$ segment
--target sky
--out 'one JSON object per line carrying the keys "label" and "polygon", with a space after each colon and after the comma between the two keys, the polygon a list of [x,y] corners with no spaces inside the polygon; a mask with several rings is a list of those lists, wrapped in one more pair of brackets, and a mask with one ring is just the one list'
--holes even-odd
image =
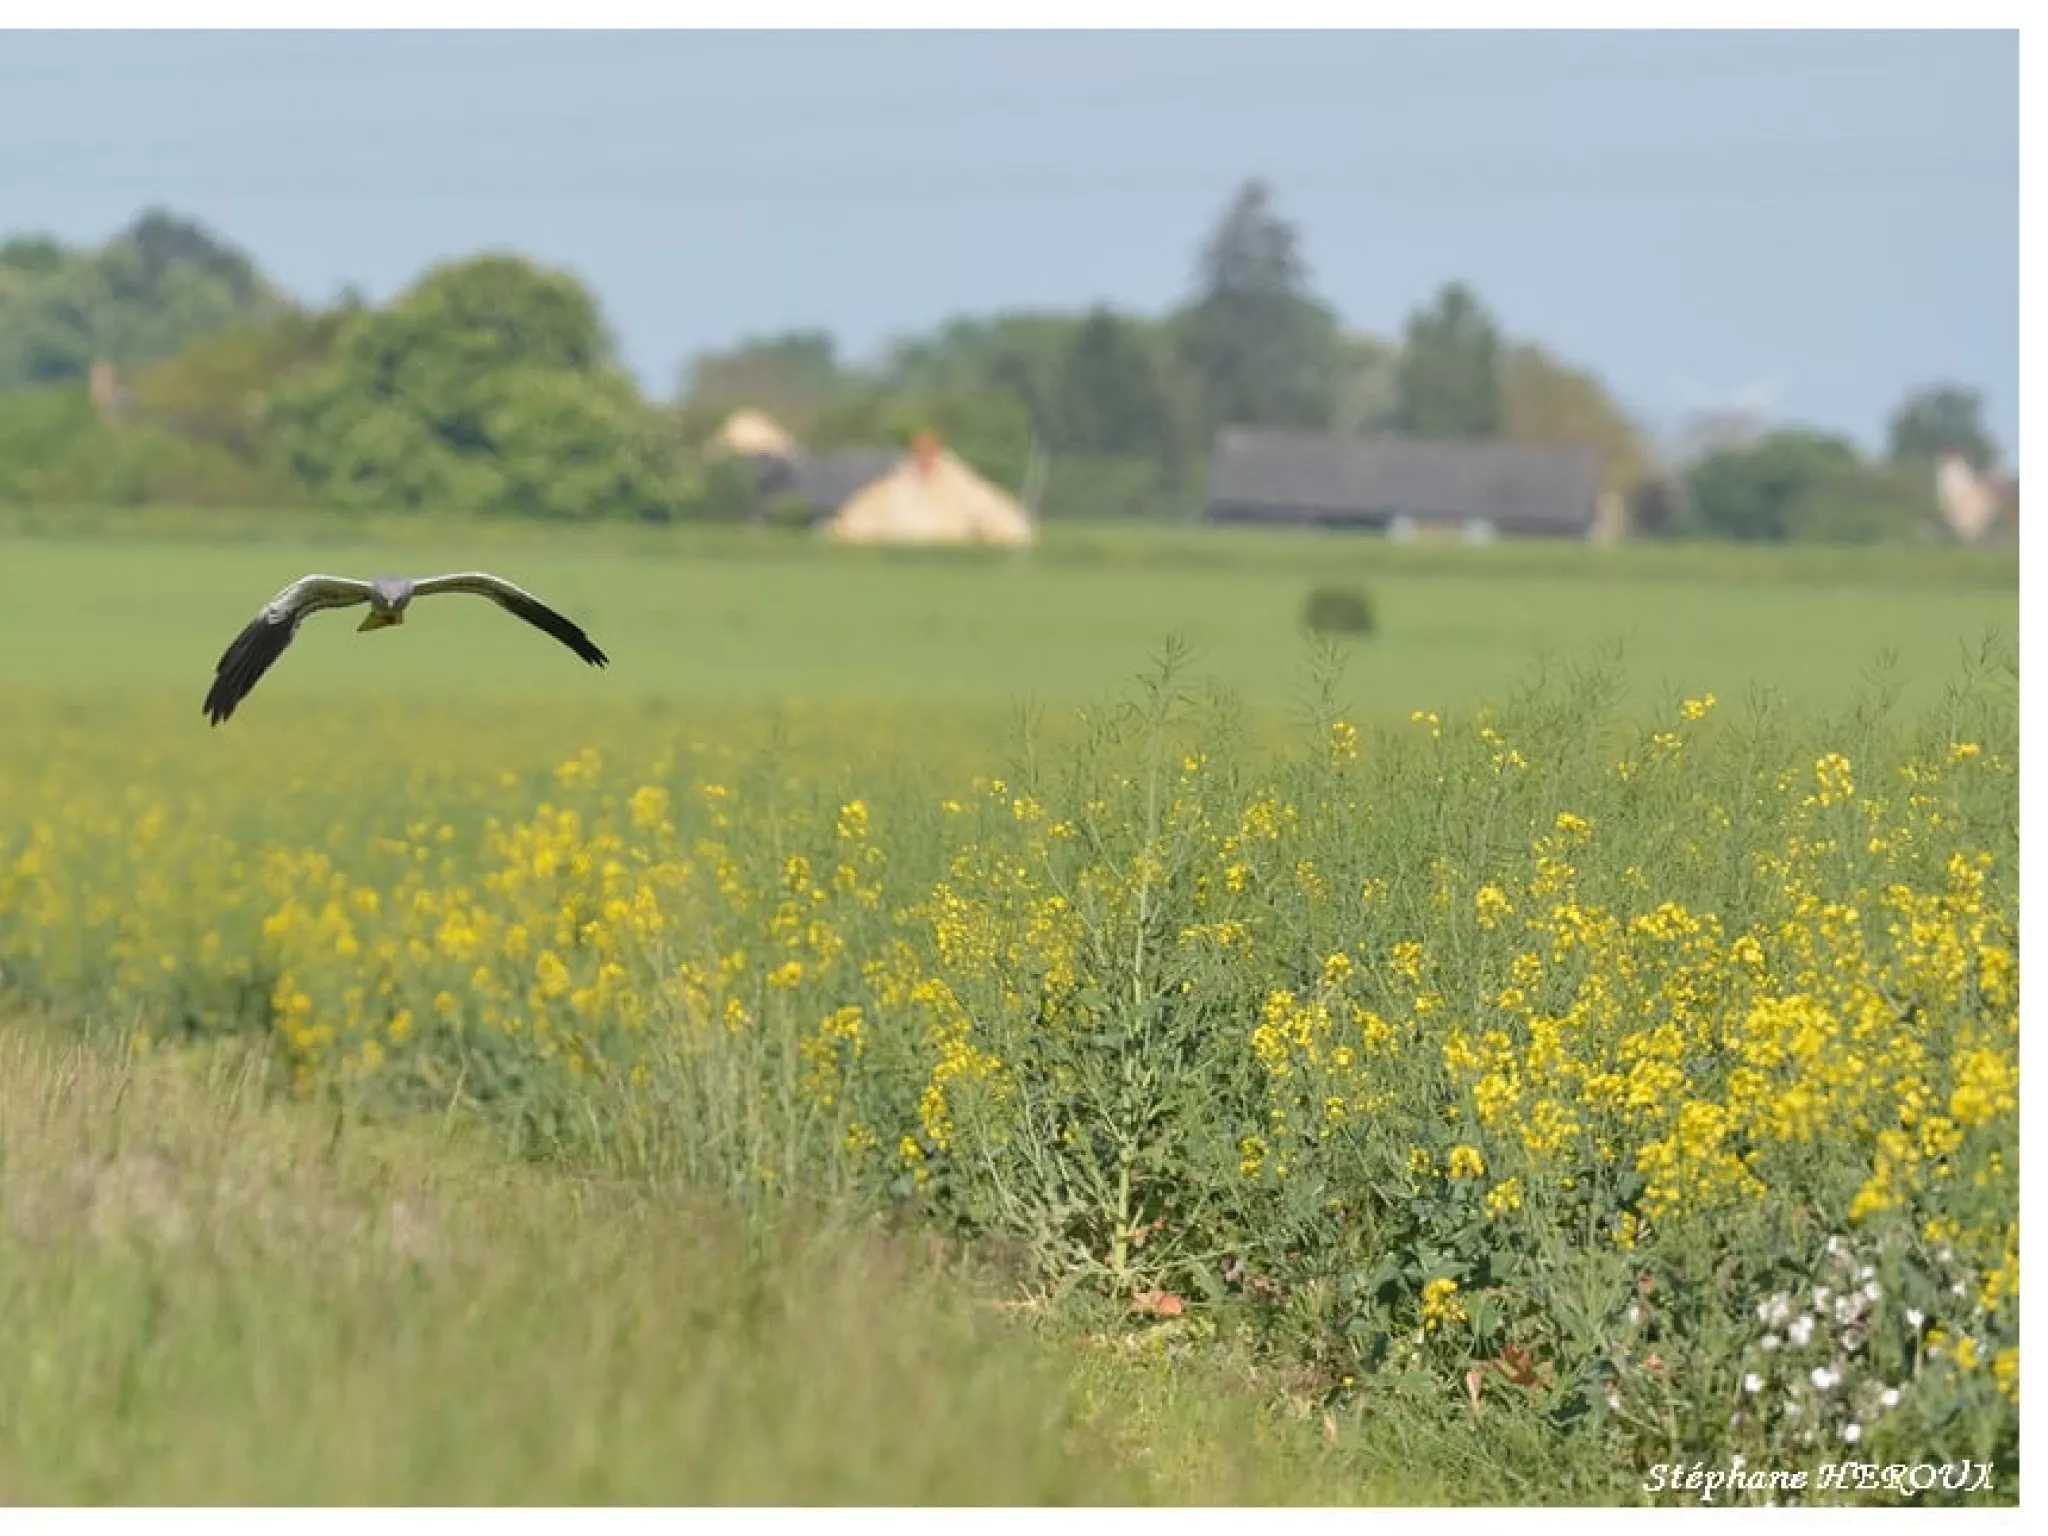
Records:
{"label": "sky", "polygon": [[671,393],[689,357],[751,335],[822,326],[857,361],[952,314],[1104,304],[1155,314],[1188,296],[1199,244],[1240,182],[1261,175],[1301,234],[1313,284],[1354,329],[1390,336],[1448,280],[1472,284],[1509,333],[1594,372],[1660,436],[1700,410],[1742,407],[1881,443],[1885,420],[1909,387],[1949,380],[1983,392],[1990,428],[2016,459],[2018,423],[2019,56],[2014,32],[504,32],[11,32],[0,64],[0,230],[98,243],[152,204],[204,221],[303,300],[330,300],[347,284],[384,300],[440,259],[511,248],[576,272],[598,295],[626,362],[652,391]]}

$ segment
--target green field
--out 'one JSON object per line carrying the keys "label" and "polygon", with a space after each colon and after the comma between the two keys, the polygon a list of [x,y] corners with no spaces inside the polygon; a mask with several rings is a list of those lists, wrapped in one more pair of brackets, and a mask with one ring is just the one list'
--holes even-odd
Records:
{"label": "green field", "polygon": [[[1025,557],[843,552],[774,534],[42,513],[0,532],[0,1309],[1,1500],[1644,1502],[1646,1469],[1664,1461],[1990,1461],[1993,1503],[2017,1498],[2017,562],[1952,551],[1391,547],[1368,539],[1058,528]],[[224,728],[198,712],[217,654],[259,604],[295,575],[474,568],[510,575],[582,621],[616,661],[601,673],[474,598],[424,601],[395,634],[321,615]],[[1366,587],[1378,629],[1320,658],[1299,617],[1317,583]]]}
{"label": "green field", "polygon": [[493,566],[583,620],[617,662],[602,678],[475,602],[422,604],[403,633],[358,637],[348,621],[311,624],[266,692],[562,694],[623,701],[869,701],[999,713],[1028,702],[1063,708],[1121,690],[1173,634],[1191,645],[1198,666],[1256,708],[1282,710],[1295,700],[1309,648],[1299,621],[1307,591],[1321,582],[1364,586],[1376,602],[1379,634],[1349,648],[1348,697],[1364,717],[1469,707],[1523,682],[1539,665],[1615,661],[1636,702],[1659,708],[1677,694],[1715,689],[1727,700],[1763,686],[1807,707],[1832,708],[1885,653],[1897,656],[1908,702],[1929,700],[1967,647],[2017,633],[2017,561],[1950,551],[1838,553],[1524,547],[1404,549],[1363,537],[1185,532],[1139,535],[1055,529],[1026,557],[838,551],[784,535],[508,536],[389,525],[375,542],[340,532],[315,540],[280,531],[243,543],[39,538],[0,543],[0,594],[11,641],[0,655],[0,684],[202,692],[216,657],[241,623],[287,581],[312,570],[368,576]]}

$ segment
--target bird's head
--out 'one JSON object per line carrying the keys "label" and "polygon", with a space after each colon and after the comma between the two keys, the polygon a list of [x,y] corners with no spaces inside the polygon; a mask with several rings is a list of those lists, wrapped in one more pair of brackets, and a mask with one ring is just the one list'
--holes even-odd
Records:
{"label": "bird's head", "polygon": [[358,630],[371,630],[403,624],[404,611],[412,594],[412,582],[404,578],[394,577],[379,577],[370,582],[370,610]]}

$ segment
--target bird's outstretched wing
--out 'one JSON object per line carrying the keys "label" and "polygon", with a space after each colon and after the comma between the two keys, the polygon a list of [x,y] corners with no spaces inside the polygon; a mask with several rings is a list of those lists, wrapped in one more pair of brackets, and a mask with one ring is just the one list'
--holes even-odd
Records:
{"label": "bird's outstretched wing", "polygon": [[228,719],[262,676],[288,646],[306,615],[324,609],[350,606],[368,600],[372,591],[369,582],[311,573],[285,587],[257,613],[221,656],[202,708],[215,726]]}
{"label": "bird's outstretched wing", "polygon": [[609,658],[588,636],[582,628],[513,583],[485,572],[462,572],[420,579],[413,585],[415,597],[455,592],[486,596],[511,613],[556,638],[592,666],[604,667]]}

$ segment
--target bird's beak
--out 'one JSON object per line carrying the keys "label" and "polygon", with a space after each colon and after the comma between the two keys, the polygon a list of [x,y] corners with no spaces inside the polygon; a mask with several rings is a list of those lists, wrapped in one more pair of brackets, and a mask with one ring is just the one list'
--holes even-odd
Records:
{"label": "bird's beak", "polygon": [[395,626],[402,623],[402,617],[394,613],[378,610],[372,610],[358,627],[360,632]]}

